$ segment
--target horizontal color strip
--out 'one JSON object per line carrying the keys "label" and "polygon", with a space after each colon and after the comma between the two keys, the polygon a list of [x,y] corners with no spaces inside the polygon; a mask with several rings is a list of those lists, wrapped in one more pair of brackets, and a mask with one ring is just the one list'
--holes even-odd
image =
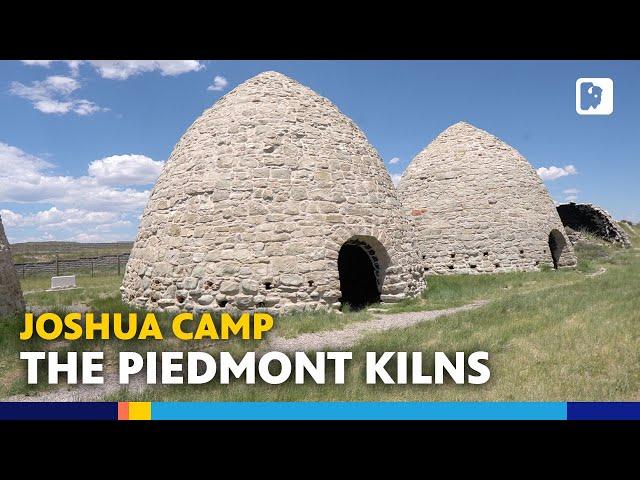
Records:
{"label": "horizontal color strip", "polygon": [[152,419],[157,420],[566,420],[566,402],[479,402],[475,403],[439,402],[278,402],[222,402],[200,403],[194,402],[176,403],[154,402]]}
{"label": "horizontal color strip", "polygon": [[129,420],[129,402],[118,402],[118,420]]}
{"label": "horizontal color strip", "polygon": [[569,402],[567,405],[567,414],[568,420],[640,420],[640,402]]}
{"label": "horizontal color strip", "polygon": [[128,402],[128,420],[152,420],[152,402]]}
{"label": "horizontal color strip", "polygon": [[212,402],[208,403],[128,402],[0,402],[0,420],[136,420],[366,420],[614,420],[640,420],[640,402],[461,402]]}
{"label": "horizontal color strip", "polygon": [[118,403],[114,402],[0,402],[0,420],[118,420]]}

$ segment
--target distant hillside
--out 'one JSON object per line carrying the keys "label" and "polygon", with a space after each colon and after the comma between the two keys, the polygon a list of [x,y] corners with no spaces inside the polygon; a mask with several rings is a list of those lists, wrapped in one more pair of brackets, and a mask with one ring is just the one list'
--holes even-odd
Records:
{"label": "distant hillside", "polygon": [[96,243],[58,242],[50,242],[33,242],[17,243],[10,245],[12,256],[14,263],[35,262],[48,262],[54,260],[57,254],[60,259],[73,259],[77,258],[130,253],[134,242]]}

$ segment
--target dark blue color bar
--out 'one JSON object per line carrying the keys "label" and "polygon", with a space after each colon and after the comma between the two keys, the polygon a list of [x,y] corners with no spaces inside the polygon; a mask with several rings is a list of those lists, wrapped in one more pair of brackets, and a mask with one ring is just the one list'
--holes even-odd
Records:
{"label": "dark blue color bar", "polygon": [[640,420],[640,402],[568,402],[567,407],[567,420]]}
{"label": "dark blue color bar", "polygon": [[217,402],[204,403],[191,402],[177,403],[152,402],[152,420],[159,420],[566,420],[566,403],[562,402]]}
{"label": "dark blue color bar", "polygon": [[118,404],[115,402],[0,402],[0,420],[118,420]]}
{"label": "dark blue color bar", "polygon": [[[262,402],[247,402],[175,403],[153,402],[152,419],[157,420],[179,419],[244,420],[483,420],[640,420],[640,402],[476,402]],[[0,402],[0,420],[118,420],[118,404],[114,402]]]}

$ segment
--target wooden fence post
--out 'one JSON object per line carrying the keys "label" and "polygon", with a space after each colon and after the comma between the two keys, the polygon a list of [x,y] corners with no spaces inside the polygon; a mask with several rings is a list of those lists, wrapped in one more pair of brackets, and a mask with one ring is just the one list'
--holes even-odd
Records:
{"label": "wooden fence post", "polygon": [[56,276],[60,276],[59,271],[59,256],[60,255],[56,254],[56,258],[55,262],[56,268]]}

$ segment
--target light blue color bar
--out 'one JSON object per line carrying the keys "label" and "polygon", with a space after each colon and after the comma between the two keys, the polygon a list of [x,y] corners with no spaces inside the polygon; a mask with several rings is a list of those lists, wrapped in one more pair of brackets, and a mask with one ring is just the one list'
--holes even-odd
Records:
{"label": "light blue color bar", "polygon": [[152,402],[152,420],[567,420],[567,404],[562,402],[379,402],[186,402]]}

